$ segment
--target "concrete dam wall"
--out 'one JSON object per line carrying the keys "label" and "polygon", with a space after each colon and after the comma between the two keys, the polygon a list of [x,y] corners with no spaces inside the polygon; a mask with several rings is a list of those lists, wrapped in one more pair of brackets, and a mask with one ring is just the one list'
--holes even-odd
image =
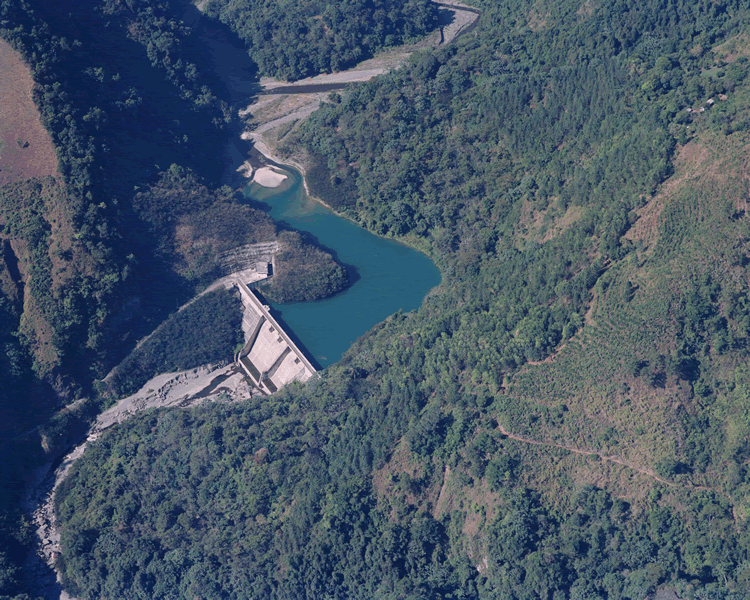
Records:
{"label": "concrete dam wall", "polygon": [[258,389],[265,393],[273,393],[285,385],[293,381],[306,381],[317,371],[272,316],[267,308],[258,299],[245,283],[238,280],[237,283],[245,309],[243,320],[243,329],[246,334],[246,343],[236,360]]}

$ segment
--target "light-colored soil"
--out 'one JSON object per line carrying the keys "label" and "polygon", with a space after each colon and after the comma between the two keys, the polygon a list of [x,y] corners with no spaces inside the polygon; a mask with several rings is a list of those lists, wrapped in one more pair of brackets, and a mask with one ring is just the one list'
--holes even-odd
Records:
{"label": "light-colored soil", "polygon": [[253,388],[245,379],[243,373],[233,365],[216,368],[210,365],[175,373],[160,374],[150,380],[136,393],[119,401],[116,405],[99,415],[88,436],[88,441],[95,441],[103,431],[114,424],[122,422],[134,414],[147,408],[188,407],[206,401],[216,401],[220,396],[226,401],[237,401],[252,397],[254,393]]}
{"label": "light-colored soil", "polygon": [[335,73],[318,75],[293,82],[280,81],[269,77],[264,77],[259,80],[263,90],[268,91],[281,87],[301,87],[309,85],[316,85],[338,83],[349,83],[367,81],[391,68],[397,67],[403,59],[409,56],[410,52],[400,52],[400,53],[381,55],[363,62],[349,70]]}
{"label": "light-colored soil", "polygon": [[235,170],[239,173],[245,178],[252,179],[254,172],[253,166],[248,162],[250,161],[246,161]]}
{"label": "light-colored soil", "polygon": [[58,175],[58,163],[56,154],[48,133],[42,125],[37,108],[33,101],[32,92],[34,84],[30,71],[16,51],[5,40],[0,40],[0,140],[2,144],[0,148],[0,185],[26,178]]}

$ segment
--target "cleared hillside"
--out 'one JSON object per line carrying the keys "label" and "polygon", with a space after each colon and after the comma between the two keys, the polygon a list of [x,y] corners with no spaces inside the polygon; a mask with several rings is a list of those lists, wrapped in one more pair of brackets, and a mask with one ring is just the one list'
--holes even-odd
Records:
{"label": "cleared hillside", "polygon": [[58,174],[57,158],[48,133],[42,125],[38,109],[33,100],[33,82],[29,68],[6,41],[0,39],[0,124],[0,135],[2,139],[0,150],[0,185],[26,178],[35,177],[54,176]]}

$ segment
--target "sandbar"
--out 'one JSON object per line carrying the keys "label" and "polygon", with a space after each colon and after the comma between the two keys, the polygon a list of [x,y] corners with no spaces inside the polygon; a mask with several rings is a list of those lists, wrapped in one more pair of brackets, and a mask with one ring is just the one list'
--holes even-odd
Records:
{"label": "sandbar", "polygon": [[288,179],[288,175],[282,170],[271,167],[261,167],[256,170],[253,179],[254,182],[264,187],[271,188],[275,188],[279,187]]}

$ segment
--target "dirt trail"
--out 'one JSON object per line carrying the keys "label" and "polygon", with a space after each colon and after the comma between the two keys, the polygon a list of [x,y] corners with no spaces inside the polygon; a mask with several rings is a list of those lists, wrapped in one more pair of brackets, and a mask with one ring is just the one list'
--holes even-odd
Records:
{"label": "dirt trail", "polygon": [[726,494],[711,487],[689,483],[679,483],[670,481],[661,477],[652,469],[641,466],[616,456],[606,455],[600,452],[592,450],[585,450],[562,444],[536,440],[510,432],[498,423],[498,430],[505,436],[514,440],[534,445],[554,447],[566,450],[577,454],[591,456],[597,456],[603,461],[609,461],[629,468],[647,476],[663,484],[673,487],[679,487],[686,489],[705,491],[711,491],[718,494],[726,496]]}

